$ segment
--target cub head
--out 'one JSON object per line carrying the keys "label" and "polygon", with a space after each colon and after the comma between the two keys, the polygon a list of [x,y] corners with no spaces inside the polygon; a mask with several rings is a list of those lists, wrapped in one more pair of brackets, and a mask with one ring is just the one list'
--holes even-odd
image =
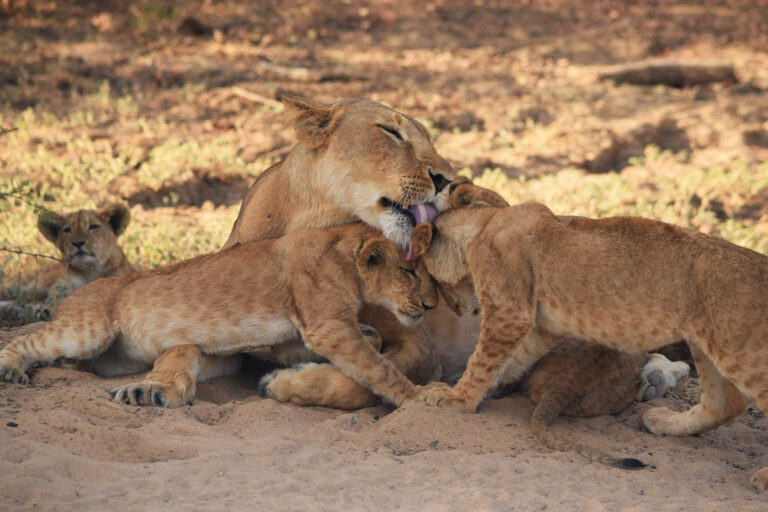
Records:
{"label": "cub head", "polygon": [[117,237],[124,232],[130,221],[130,212],[124,204],[112,203],[99,210],[82,210],[65,215],[47,211],[40,214],[38,218],[38,228],[45,238],[54,243],[59,250],[65,263],[77,268],[102,270],[113,255],[122,252],[117,243]]}
{"label": "cub head", "polygon": [[417,121],[382,104],[368,100],[347,99],[330,105],[319,104],[299,97],[284,95],[283,100],[287,114],[294,124],[300,144],[291,158],[309,158],[313,172],[313,186],[320,186],[324,201],[333,201],[338,208],[381,230],[385,236],[403,248],[407,245],[413,227],[420,222],[430,222],[436,214],[435,200],[438,193],[448,185],[455,174],[449,163],[437,153],[426,129]]}
{"label": "cub head", "polygon": [[412,324],[421,318],[426,310],[433,309],[437,304],[438,299],[436,286],[421,262],[407,262],[395,244],[386,238],[376,237],[365,242],[357,254],[356,265],[363,284],[364,301],[378,304],[392,311],[403,324]]}
{"label": "cub head", "polygon": [[[429,274],[442,286],[446,284],[455,286],[461,281],[470,277],[469,269],[466,263],[464,252],[455,240],[440,237],[437,226],[427,223],[417,225],[413,232],[409,248],[408,259],[420,259],[426,267]],[[444,221],[450,214],[461,210],[450,210],[440,216],[437,221]],[[444,293],[444,297],[450,305],[452,293]],[[458,218],[459,223],[461,227],[461,218]],[[445,287],[444,290],[450,290],[450,287]]]}

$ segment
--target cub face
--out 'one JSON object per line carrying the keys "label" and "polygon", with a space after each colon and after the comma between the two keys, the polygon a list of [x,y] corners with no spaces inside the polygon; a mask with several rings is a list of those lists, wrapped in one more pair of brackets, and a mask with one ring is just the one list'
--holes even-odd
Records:
{"label": "cub face", "polygon": [[426,129],[419,122],[384,105],[370,100],[345,100],[329,105],[318,104],[302,98],[283,95],[287,115],[294,120],[298,138],[318,155],[316,168],[327,183],[332,183],[332,199],[369,225],[376,227],[402,248],[406,246],[413,228],[420,220],[412,207],[423,204],[434,205],[437,195],[455,175],[451,165],[437,153]]}
{"label": "cub face", "polygon": [[130,212],[125,205],[118,203],[112,203],[99,210],[82,210],[65,215],[49,212],[42,212],[38,218],[38,229],[48,240],[55,244],[61,253],[63,261],[73,267],[84,269],[102,269],[109,259],[115,252],[120,250],[116,240],[118,236],[124,232],[130,221]]}
{"label": "cub face", "polygon": [[408,262],[393,242],[384,238],[374,238],[367,241],[357,255],[357,268],[363,283],[364,300],[388,308],[404,325],[410,325],[421,319],[425,311],[436,307],[438,299],[436,284],[427,272],[426,268],[420,261]]}

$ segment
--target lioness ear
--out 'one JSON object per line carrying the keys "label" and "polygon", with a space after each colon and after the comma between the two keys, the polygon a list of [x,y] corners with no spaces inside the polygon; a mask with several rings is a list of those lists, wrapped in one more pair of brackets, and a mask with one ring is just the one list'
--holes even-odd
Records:
{"label": "lioness ear", "polygon": [[319,104],[297,96],[283,94],[281,98],[285,108],[285,113],[294,124],[298,139],[312,149],[318,149],[326,143],[340,120],[343,107]]}
{"label": "lioness ear", "polygon": [[63,217],[57,213],[49,210],[43,210],[38,216],[38,229],[46,239],[54,243],[56,242],[63,219]]}
{"label": "lioness ear", "polygon": [[110,227],[116,236],[121,235],[126,229],[130,221],[130,211],[123,203],[110,203],[97,212],[98,216],[108,223]]}
{"label": "lioness ear", "polygon": [[394,244],[390,241],[382,237],[378,237],[367,240],[358,253],[357,258],[357,265],[358,269],[362,274],[387,263],[391,255],[391,252],[394,248]]}
{"label": "lioness ear", "polygon": [[411,238],[411,242],[410,249],[408,254],[411,259],[416,259],[424,255],[429,248],[433,237],[433,226],[429,223],[420,223],[414,229]]}

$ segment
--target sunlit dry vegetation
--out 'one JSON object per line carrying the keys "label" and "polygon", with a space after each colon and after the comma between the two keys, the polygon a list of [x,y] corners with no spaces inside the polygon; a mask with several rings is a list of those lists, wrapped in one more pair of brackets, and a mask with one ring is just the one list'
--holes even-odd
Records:
{"label": "sunlit dry vegetation", "polygon": [[[522,1],[466,2],[434,1],[417,5],[400,1],[262,2],[70,2],[9,0],[0,4],[0,127],[8,131],[0,135],[0,192],[16,191],[24,196],[0,198],[0,246],[24,252],[55,255],[54,249],[36,231],[36,204],[59,212],[95,207],[116,199],[129,203],[134,220],[121,240],[131,262],[146,269],[219,249],[227,236],[249,182],[288,152],[294,139],[275,100],[285,90],[330,102],[343,97],[366,97],[382,101],[421,120],[432,131],[438,150],[460,170],[513,202],[541,200],[558,213],[594,216],[644,215],[719,235],[768,254],[768,10],[763,2],[728,1],[677,3]],[[618,84],[599,79],[599,74],[615,66],[651,58],[688,62],[718,61],[733,64],[737,80],[685,87]],[[36,258],[8,252],[0,257],[6,277],[44,262]]]}

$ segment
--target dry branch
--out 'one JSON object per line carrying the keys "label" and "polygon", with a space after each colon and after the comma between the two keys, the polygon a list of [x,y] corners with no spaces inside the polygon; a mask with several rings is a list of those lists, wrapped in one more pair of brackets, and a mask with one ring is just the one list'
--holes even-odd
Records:
{"label": "dry branch", "polygon": [[263,57],[259,59],[258,66],[268,74],[279,79],[301,82],[345,81],[356,80],[363,80],[365,77],[351,74],[346,70],[339,68],[335,68],[324,70],[319,70],[302,67],[287,66],[273,63]]}
{"label": "dry branch", "polygon": [[279,101],[272,99],[251,91],[249,91],[238,86],[232,86],[232,92],[236,95],[250,101],[258,102],[277,109],[282,108],[283,104]]}
{"label": "dry branch", "polygon": [[637,85],[648,85],[663,84],[679,88],[716,82],[738,82],[732,64],[695,64],[661,61],[654,61],[623,66],[613,71],[598,75],[601,80],[611,80],[617,84],[626,83]]}

